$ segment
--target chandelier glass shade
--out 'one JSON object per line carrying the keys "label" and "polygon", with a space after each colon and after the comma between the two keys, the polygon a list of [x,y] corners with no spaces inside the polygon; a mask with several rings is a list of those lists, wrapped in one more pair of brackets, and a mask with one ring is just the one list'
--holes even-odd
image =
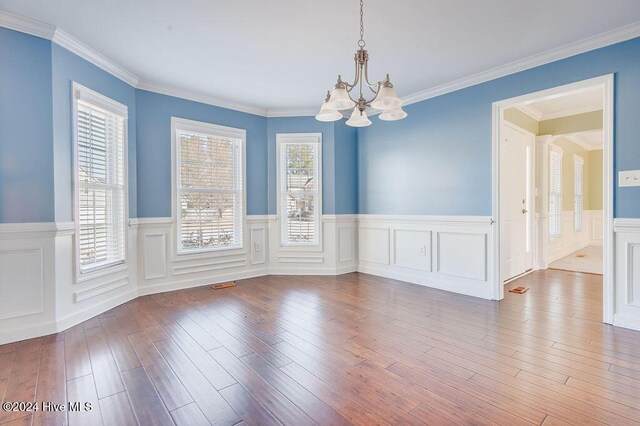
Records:
{"label": "chandelier glass shade", "polygon": [[[365,49],[363,17],[363,0],[360,0],[360,38],[354,59],[355,63],[355,77],[353,83],[343,81],[340,74],[332,91],[328,92],[327,96],[316,119],[320,121],[336,121],[344,117],[339,111],[353,108],[353,112],[345,124],[355,127],[363,127],[372,124],[367,115],[366,111],[368,107],[382,111],[379,118],[385,121],[393,121],[405,118],[408,114],[402,110],[402,101],[397,95],[388,74],[384,80],[373,83],[369,82],[368,69],[369,52]],[[374,95],[368,101],[364,94],[365,86]],[[359,89],[354,93],[360,93],[356,101],[351,97],[355,88]]]}
{"label": "chandelier glass shade", "polygon": [[334,108],[329,108],[328,101],[330,97],[330,92],[328,92],[325,100],[319,112],[315,117],[318,121],[325,122],[329,122],[336,121],[344,117],[338,110]]}

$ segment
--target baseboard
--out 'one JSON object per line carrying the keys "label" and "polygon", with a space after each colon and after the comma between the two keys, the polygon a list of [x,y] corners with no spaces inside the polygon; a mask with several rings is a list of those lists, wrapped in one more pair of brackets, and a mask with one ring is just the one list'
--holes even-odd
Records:
{"label": "baseboard", "polygon": [[294,275],[309,276],[318,275],[322,276],[335,275],[339,275],[357,271],[357,265],[351,264],[347,266],[335,267],[322,267],[314,268],[307,265],[301,266],[280,266],[269,268],[269,275]]}
{"label": "baseboard", "polygon": [[55,320],[47,322],[34,325],[29,325],[25,327],[8,331],[0,334],[0,345],[6,344],[10,343],[48,335],[58,332]]}
{"label": "baseboard", "polygon": [[640,318],[635,318],[620,314],[614,314],[614,318],[613,325],[620,327],[637,331],[640,331]]}
{"label": "baseboard", "polygon": [[482,289],[483,284],[475,281],[466,280],[462,278],[450,277],[438,274],[423,272],[419,271],[401,270],[398,268],[380,267],[369,265],[359,264],[356,272],[359,272],[406,282],[445,291],[486,299],[492,299],[492,289],[489,283],[485,283]]}
{"label": "baseboard", "polygon": [[140,296],[162,293],[166,292],[216,284],[224,282],[245,279],[258,277],[267,275],[267,268],[261,268],[259,269],[253,269],[244,271],[225,274],[222,275],[218,274],[214,277],[206,277],[194,279],[175,281],[165,282],[157,284],[140,286],[138,292]]}
{"label": "baseboard", "polygon": [[112,298],[75,313],[66,316],[59,319],[56,324],[56,332],[60,332],[83,322],[122,304],[137,298],[139,294],[137,288],[133,288],[125,292]]}

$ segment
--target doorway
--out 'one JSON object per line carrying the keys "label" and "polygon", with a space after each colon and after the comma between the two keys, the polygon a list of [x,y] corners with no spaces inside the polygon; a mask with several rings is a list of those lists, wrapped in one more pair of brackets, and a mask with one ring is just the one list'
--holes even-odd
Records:
{"label": "doorway", "polygon": [[534,153],[535,134],[521,128],[506,120],[502,120],[500,131],[501,136],[500,151],[500,163],[501,167],[500,186],[501,200],[500,204],[501,222],[501,265],[502,281],[507,282],[529,272],[533,269],[533,249],[532,245],[533,219],[533,210],[532,206],[533,198],[534,164]]}
{"label": "doorway", "polygon": [[[612,243],[613,201],[612,197],[613,143],[613,75],[607,75],[493,103],[493,210],[496,223],[493,240],[495,269],[494,290],[495,299],[500,300],[504,297],[504,284],[529,272],[554,266],[565,257],[573,255],[579,260],[602,253],[603,311],[604,322],[613,323],[613,256]],[[591,99],[599,104],[601,154],[593,160],[582,151],[566,148],[565,162],[570,162],[571,186],[571,191],[562,192],[562,185],[568,188],[568,183],[561,181],[563,153],[560,147],[583,139],[588,142],[584,129],[560,126],[547,115],[545,125],[557,125],[551,133],[538,128],[542,123],[538,107],[549,105],[563,105],[566,110],[571,101],[577,99],[587,103],[586,99]],[[600,215],[596,219],[587,207],[584,175],[590,162],[601,167],[600,196],[602,201]],[[589,235],[600,239],[601,243],[592,248],[582,240],[559,240],[564,225],[566,236],[584,238]],[[567,268],[582,267],[568,258],[561,262]],[[571,114],[585,114],[596,107],[590,105],[582,111],[572,111]],[[514,112],[523,116],[514,118]],[[589,248],[584,254],[579,251]]]}

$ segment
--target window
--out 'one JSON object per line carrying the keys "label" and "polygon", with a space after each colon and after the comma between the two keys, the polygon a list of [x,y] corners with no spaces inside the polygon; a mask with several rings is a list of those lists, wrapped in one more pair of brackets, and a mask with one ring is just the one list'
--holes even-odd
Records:
{"label": "window", "polygon": [[549,187],[549,232],[551,238],[557,238],[561,237],[562,215],[562,152],[557,150],[552,150],[550,153],[550,159],[549,170],[550,174]]}
{"label": "window", "polygon": [[321,134],[316,134],[277,134],[279,179],[278,185],[279,201],[279,216],[281,220],[281,239],[282,245],[318,245],[320,240],[319,235],[319,218],[321,211]]}
{"label": "window", "polygon": [[174,199],[177,228],[177,253],[188,253],[238,248],[242,247],[242,232],[244,196],[243,185],[244,174],[243,165],[243,154],[246,132],[242,130],[176,118],[172,118],[175,164]]}
{"label": "window", "polygon": [[574,231],[581,231],[583,224],[583,181],[584,159],[578,155],[574,155]]}
{"label": "window", "polygon": [[126,222],[127,214],[126,157],[127,125],[127,107],[88,89],[74,83],[73,89],[74,97],[75,165],[75,216],[77,229],[76,250],[80,274],[109,266],[124,263],[126,255]]}

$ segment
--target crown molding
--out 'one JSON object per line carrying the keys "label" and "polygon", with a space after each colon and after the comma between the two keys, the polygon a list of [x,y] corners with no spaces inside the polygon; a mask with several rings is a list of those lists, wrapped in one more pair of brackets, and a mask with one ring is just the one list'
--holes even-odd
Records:
{"label": "crown molding", "polygon": [[267,109],[266,116],[270,118],[284,117],[307,116],[314,116],[318,114],[319,108],[307,107],[309,108],[279,108]]}
{"label": "crown molding", "polygon": [[84,59],[96,66],[111,74],[130,85],[136,87],[140,80],[136,75],[130,72],[64,31],[57,27],[51,40],[55,43]]}
{"label": "crown molding", "polygon": [[587,107],[577,108],[560,112],[555,113],[543,114],[542,116],[542,120],[549,120],[577,115],[600,111],[604,110],[602,106],[596,107],[590,106],[592,107]]}
{"label": "crown molding", "polygon": [[541,121],[543,118],[543,113],[536,108],[530,105],[519,105],[515,107],[516,109],[532,118],[537,121]]}
{"label": "crown molding", "polygon": [[251,114],[267,117],[267,109],[226,100],[215,97],[194,92],[189,90],[181,89],[163,85],[151,83],[146,81],[140,81],[136,87],[139,89],[161,94],[185,99],[210,105],[234,110]]}
{"label": "crown molding", "polygon": [[635,38],[640,36],[640,21],[632,24],[606,32],[544,52],[485,71],[428,89],[410,95],[403,98],[403,105],[408,105],[482,83],[513,74],[573,56],[593,50]]}
{"label": "crown molding", "polygon": [[557,135],[556,137],[564,137],[568,139],[580,147],[588,151],[602,150],[604,146],[593,146],[586,143],[582,140],[581,135],[593,133],[600,133],[604,139],[602,128],[601,130],[587,131],[574,133],[561,135]]}
{"label": "crown molding", "polygon": [[4,27],[13,30],[50,40],[55,33],[56,27],[52,25],[33,19],[0,10],[0,27]]}
{"label": "crown molding", "polygon": [[[268,109],[236,102],[194,92],[140,80],[137,76],[104,56],[59,28],[46,23],[0,10],[0,26],[50,40],[74,53],[132,86],[140,89],[252,114],[267,117],[313,116],[317,111],[307,107],[299,108]],[[402,99],[405,106],[509,75],[592,50],[632,39],[640,36],[640,21],[632,24],[606,32],[504,65],[409,95]]]}

